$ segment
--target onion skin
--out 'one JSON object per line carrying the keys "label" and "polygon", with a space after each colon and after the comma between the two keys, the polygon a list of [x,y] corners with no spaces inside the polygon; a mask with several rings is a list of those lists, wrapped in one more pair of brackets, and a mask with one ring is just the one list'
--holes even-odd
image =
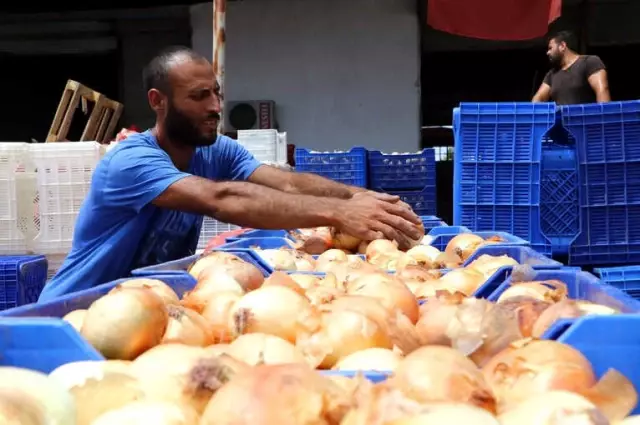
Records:
{"label": "onion skin", "polygon": [[495,307],[501,309],[512,312],[516,315],[521,335],[523,338],[534,337],[539,338],[541,335],[536,335],[534,332],[535,325],[539,322],[539,318],[545,315],[545,312],[554,306],[551,303],[533,298],[525,297],[513,297],[515,298],[510,298]]}
{"label": "onion skin", "polygon": [[395,242],[383,239],[380,239],[369,242],[367,246],[365,254],[368,261],[380,255],[390,254],[398,251],[397,244]]}
{"label": "onion skin", "polygon": [[597,381],[589,362],[579,351],[567,345],[555,341],[539,340],[533,340],[519,347],[515,344],[504,350],[489,361],[483,368],[483,374],[493,390],[498,400],[500,412],[532,396],[554,390],[561,390],[579,393],[594,386]]}
{"label": "onion skin", "polygon": [[393,377],[387,381],[390,386],[401,391],[407,396],[421,403],[457,402],[470,404],[484,409],[492,413],[496,411],[495,399],[482,374],[475,364],[461,353],[453,348],[438,346],[426,346],[420,348],[408,355],[398,367]]}
{"label": "onion skin", "polygon": [[461,233],[452,238],[447,245],[444,252],[451,254],[455,254],[464,261],[468,259],[477,249],[485,243],[484,239],[481,237],[471,233]]}
{"label": "onion skin", "polygon": [[391,372],[395,371],[402,359],[402,356],[392,350],[383,348],[368,348],[370,349],[361,350],[344,357],[332,368],[338,370],[359,371],[368,371]]}
{"label": "onion skin", "polygon": [[219,292],[213,296],[202,312],[202,316],[207,323],[213,338],[213,342],[218,343],[224,343],[232,341],[235,334],[234,330],[230,327],[231,317],[231,311],[233,306],[242,296],[235,292]]}
{"label": "onion skin", "polygon": [[250,291],[258,288],[264,283],[264,276],[260,270],[255,266],[242,260],[238,260],[222,265],[217,265],[211,266],[203,270],[200,274],[198,280],[206,280],[208,276],[212,274],[214,275],[222,271],[235,279],[242,287],[244,291]]}
{"label": "onion skin", "polygon": [[287,364],[296,363],[307,364],[307,361],[300,351],[298,351],[294,345],[284,339],[271,335],[256,333],[242,335],[232,342],[226,350],[227,354],[252,366],[263,364]]}
{"label": "onion skin", "polygon": [[138,278],[140,279],[132,279],[122,282],[119,286],[123,288],[145,288],[150,290],[160,296],[167,305],[179,305],[179,298],[173,289],[168,285],[160,280],[154,279]]}
{"label": "onion skin", "polygon": [[466,424],[471,425],[501,425],[493,415],[485,410],[476,407],[471,405],[458,403],[443,403],[423,406],[424,413],[405,417],[404,418],[385,423],[385,425],[423,425],[427,424],[442,425]]}
{"label": "onion skin", "polygon": [[135,288],[121,288],[96,300],[88,309],[81,331],[82,336],[107,359],[131,360],[161,342],[168,324],[169,317],[166,305],[162,299],[153,292],[147,289]]}
{"label": "onion skin", "polygon": [[283,272],[279,271],[274,271],[264,282],[262,287],[274,286],[282,286],[292,290],[297,293],[304,296],[305,294],[304,289],[299,286],[298,283],[287,274]]}
{"label": "onion skin", "polygon": [[344,391],[338,386],[309,367],[302,365],[262,365],[254,367],[250,372],[240,374],[214,394],[201,417],[200,425],[330,425],[339,423],[348,406],[348,400],[345,400]]}
{"label": "onion skin", "polygon": [[580,308],[578,303],[574,300],[567,299],[552,305],[540,314],[532,327],[531,335],[535,338],[541,338],[544,333],[557,321],[561,319],[565,319],[578,318],[584,315],[583,311]]}
{"label": "onion skin", "polygon": [[349,251],[356,251],[361,241],[361,240],[357,238],[342,232],[334,228],[332,231],[332,237],[335,248],[339,249],[343,249]]}
{"label": "onion skin", "polygon": [[419,317],[419,308],[418,301],[409,288],[401,281],[385,273],[378,273],[369,275],[361,276],[352,282],[347,284],[347,293],[350,295],[362,295],[371,297],[376,299],[392,313],[399,309],[414,325]]}
{"label": "onion skin", "polygon": [[243,261],[238,257],[230,253],[222,251],[215,251],[203,256],[196,261],[190,266],[188,271],[191,276],[198,280],[200,272],[209,267],[213,265],[218,265],[225,264],[231,261]]}
{"label": "onion skin", "polygon": [[213,333],[206,319],[194,311],[184,307],[171,305],[173,306],[168,306],[169,317],[169,321],[163,338],[162,343],[181,343],[187,345],[199,346],[203,347],[212,344],[214,341]]}

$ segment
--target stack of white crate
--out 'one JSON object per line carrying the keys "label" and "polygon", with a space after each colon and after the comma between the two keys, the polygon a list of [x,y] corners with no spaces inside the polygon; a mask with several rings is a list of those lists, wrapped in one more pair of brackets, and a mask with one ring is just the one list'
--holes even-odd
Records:
{"label": "stack of white crate", "polygon": [[96,142],[61,142],[41,144],[10,143],[0,143],[0,196],[4,200],[0,204],[0,255],[19,255],[33,253],[46,255],[49,263],[49,278],[55,273],[71,248],[74,226],[81,205],[88,193],[93,172],[98,162],[104,153],[104,148]]}
{"label": "stack of white crate", "polygon": [[[246,148],[257,160],[270,165],[286,167],[287,161],[287,137],[286,132],[280,133],[274,129],[266,129],[264,130],[239,130],[238,133],[237,143]],[[230,224],[221,222],[209,217],[205,217],[203,223],[198,244],[198,249],[204,249],[212,238],[217,236],[222,233],[237,229],[240,227]]]}

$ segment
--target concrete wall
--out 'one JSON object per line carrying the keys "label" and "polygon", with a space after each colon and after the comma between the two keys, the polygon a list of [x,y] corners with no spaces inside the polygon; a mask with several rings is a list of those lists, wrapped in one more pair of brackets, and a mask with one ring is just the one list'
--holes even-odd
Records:
{"label": "concrete wall", "polygon": [[[345,149],[356,144],[389,151],[414,151],[419,147],[420,105],[419,71],[420,63],[418,24],[414,0],[273,0],[245,0],[229,3],[227,15],[226,83],[225,100],[267,99],[276,101],[280,129],[287,131],[290,143],[319,150]],[[212,53],[212,7],[210,2],[191,7],[192,44],[196,50],[210,57]]]}

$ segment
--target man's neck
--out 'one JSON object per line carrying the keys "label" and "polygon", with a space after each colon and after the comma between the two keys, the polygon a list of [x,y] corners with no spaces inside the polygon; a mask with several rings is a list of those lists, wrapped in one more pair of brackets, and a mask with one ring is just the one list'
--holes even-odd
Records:
{"label": "man's neck", "polygon": [[177,143],[169,139],[162,127],[157,124],[152,131],[160,147],[167,152],[175,166],[182,171],[186,171],[188,168],[192,157],[195,151],[195,147],[190,146]]}
{"label": "man's neck", "polygon": [[578,59],[579,55],[575,53],[571,52],[569,52],[564,55],[562,63],[562,69],[565,70],[571,66]]}

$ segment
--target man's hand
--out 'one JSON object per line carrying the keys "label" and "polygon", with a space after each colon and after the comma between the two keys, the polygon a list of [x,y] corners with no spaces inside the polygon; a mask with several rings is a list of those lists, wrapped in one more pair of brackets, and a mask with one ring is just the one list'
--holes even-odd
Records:
{"label": "man's hand", "polygon": [[350,200],[345,201],[341,210],[336,212],[337,220],[336,226],[341,230],[362,240],[372,240],[384,238],[397,241],[400,249],[405,249],[411,246],[410,241],[419,239],[423,236],[418,226],[422,221],[405,202],[401,202],[398,196],[369,191],[356,193]]}

